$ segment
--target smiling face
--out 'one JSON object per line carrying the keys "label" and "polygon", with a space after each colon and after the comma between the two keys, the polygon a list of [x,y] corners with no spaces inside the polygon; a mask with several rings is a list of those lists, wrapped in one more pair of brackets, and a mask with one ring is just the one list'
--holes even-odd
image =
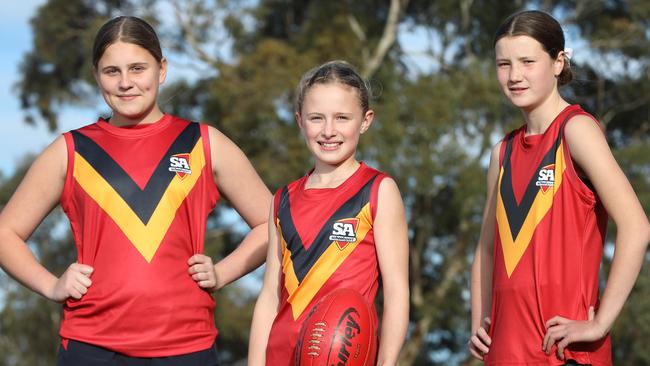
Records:
{"label": "smiling face", "polygon": [[111,124],[118,125],[129,125],[141,123],[153,123],[163,116],[157,104],[157,97],[160,85],[164,82],[166,74],[166,60],[162,59],[160,63],[145,49],[135,44],[118,41],[107,47],[98,62],[94,73],[102,95],[107,104],[112,110]]}
{"label": "smiling face", "polygon": [[365,132],[372,122],[375,113],[371,110],[364,113],[361,107],[357,90],[346,85],[336,82],[314,84],[306,91],[301,110],[296,113],[296,119],[309,149],[315,158],[317,169],[327,166],[336,167],[354,162],[356,150],[360,135]]}
{"label": "smiling face", "polygon": [[515,106],[526,111],[531,111],[541,105],[555,95],[559,95],[557,88],[557,77],[562,71],[564,64],[564,55],[561,51],[556,59],[552,59],[539,42],[530,36],[507,36],[498,40],[495,45],[496,57],[497,78],[503,93]]}

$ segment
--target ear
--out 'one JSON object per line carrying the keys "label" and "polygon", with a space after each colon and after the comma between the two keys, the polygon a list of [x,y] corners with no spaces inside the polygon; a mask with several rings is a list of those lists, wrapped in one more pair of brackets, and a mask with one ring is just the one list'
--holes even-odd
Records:
{"label": "ear", "polygon": [[303,121],[300,113],[299,112],[295,112],[294,116],[297,124],[301,131],[302,129],[303,131]]}
{"label": "ear", "polygon": [[564,51],[560,51],[557,56],[553,63],[553,71],[555,76],[558,77],[561,73],[564,68],[564,65],[566,61],[566,56]]}
{"label": "ear", "polygon": [[165,82],[167,70],[167,66],[168,62],[167,62],[166,58],[163,57],[159,63],[160,70],[159,71],[159,84],[161,85]]}
{"label": "ear", "polygon": [[99,69],[98,71],[97,67],[93,66],[92,69],[92,74],[97,84],[98,86],[99,84]]}
{"label": "ear", "polygon": [[365,114],[361,124],[361,128],[360,133],[362,134],[366,132],[372,123],[374,119],[374,111],[372,110],[368,110]]}

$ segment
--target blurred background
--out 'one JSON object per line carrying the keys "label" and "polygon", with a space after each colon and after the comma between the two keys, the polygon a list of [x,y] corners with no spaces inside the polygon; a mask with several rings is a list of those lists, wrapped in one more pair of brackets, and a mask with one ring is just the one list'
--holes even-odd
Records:
{"label": "blurred background", "polygon": [[[507,132],[523,123],[521,116],[500,94],[494,73],[492,34],[509,13],[524,9],[543,9],[560,19],[574,54],[571,63],[576,79],[561,91],[570,102],[580,104],[604,124],[610,145],[647,211],[650,206],[650,1],[638,0],[526,1],[474,0],[350,0],[336,1],[244,0],[24,0],[3,5],[1,24],[0,106],[4,116],[0,124],[0,208],[6,203],[35,155],[60,133],[90,123],[108,111],[97,92],[91,72],[91,43],[98,26],[115,15],[128,14],[144,17],[156,27],[171,65],[160,101],[163,111],[214,125],[241,146],[272,191],[307,172],[312,163],[293,119],[294,88],[305,70],[330,59],[345,59],[356,65],[373,86],[375,122],[360,144],[359,158],[395,177],[407,206],[410,241],[411,311],[409,332],[399,365],[476,365],[465,350],[469,334],[469,267],[478,238],[485,195],[485,177],[490,147]],[[28,291],[0,272],[0,365],[53,365],[59,341],[57,333],[62,308]],[[224,365],[244,364],[252,310],[262,279],[260,269],[217,294],[218,345]],[[646,265],[612,332],[615,365],[650,365],[650,266]],[[65,216],[56,208],[30,240],[31,248],[49,270],[59,275],[76,257]],[[217,259],[233,249],[247,228],[225,202],[221,204],[210,219],[206,245],[208,253]],[[602,274],[603,286],[613,251],[614,227],[610,227]]]}

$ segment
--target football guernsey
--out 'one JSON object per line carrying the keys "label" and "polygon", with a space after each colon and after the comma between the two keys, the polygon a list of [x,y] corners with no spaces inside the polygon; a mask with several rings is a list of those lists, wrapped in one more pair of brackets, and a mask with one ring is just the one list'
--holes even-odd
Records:
{"label": "football guernsey", "polygon": [[65,304],[60,332],[64,347],[68,338],[106,348],[133,357],[162,357],[188,353],[211,348],[217,333],[214,323],[214,300],[209,293],[201,289],[188,273],[188,260],[192,255],[203,252],[207,216],[215,206],[219,195],[212,173],[207,126],[167,115],[153,124],[123,128],[111,125],[104,120],[64,134],[68,150],[68,169],[61,204],[69,219],[78,255],[78,262],[93,266],[92,285],[80,300],[69,299]]}
{"label": "football guernsey", "polygon": [[[565,361],[556,358],[556,344],[548,355],[541,351],[546,321],[557,315],[576,320],[587,320],[589,306],[598,307],[598,274],[602,256],[607,216],[595,193],[576,173],[563,132],[564,126],[572,117],[580,114],[589,115],[577,105],[572,105],[562,111],[542,135],[525,136],[525,125],[511,133],[502,141],[501,148],[496,210],[496,223],[493,264],[493,287],[490,335],[492,339],[490,351],[485,357],[485,365],[563,365]],[[565,351],[565,358],[596,366],[611,365],[610,337],[608,336],[597,342],[571,344]]]}
{"label": "football guernsey", "polygon": [[[374,300],[377,292],[379,272],[373,234],[373,224],[377,202],[377,191],[384,174],[361,163],[357,171],[337,188],[304,189],[308,175],[278,190],[274,198],[275,220],[282,256],[280,286],[280,301],[277,315],[271,328],[266,351],[266,364],[275,366],[291,364],[300,329],[310,310],[319,299],[334,289],[349,288],[358,291],[374,309]],[[377,322],[375,314],[375,327]]]}

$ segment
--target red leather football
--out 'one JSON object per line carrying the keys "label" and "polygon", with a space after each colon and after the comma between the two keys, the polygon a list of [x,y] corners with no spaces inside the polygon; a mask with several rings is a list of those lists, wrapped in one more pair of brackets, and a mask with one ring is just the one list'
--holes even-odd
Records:
{"label": "red leather football", "polygon": [[327,366],[334,365],[357,366],[367,366],[374,365],[377,349],[377,338],[375,326],[375,317],[373,309],[357,291],[349,289],[336,289],[325,296],[314,306],[302,326],[296,347],[294,365],[307,366]]}

